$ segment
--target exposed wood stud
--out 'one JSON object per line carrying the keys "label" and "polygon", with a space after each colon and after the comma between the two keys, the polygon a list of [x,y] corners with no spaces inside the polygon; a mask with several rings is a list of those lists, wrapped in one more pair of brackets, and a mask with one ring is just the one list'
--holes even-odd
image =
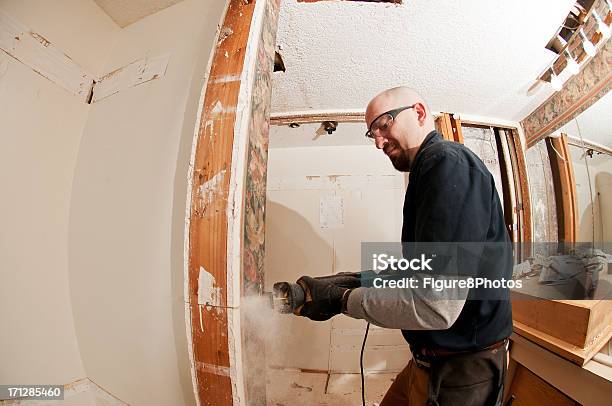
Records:
{"label": "exposed wood stud", "polygon": [[557,211],[558,235],[559,242],[575,242],[577,235],[577,201],[575,181],[572,162],[566,135],[562,134],[561,138],[545,138],[552,170]]}
{"label": "exposed wood stud", "polygon": [[[214,373],[231,369],[230,356],[228,318],[227,297],[227,267],[228,197],[230,186],[230,173],[236,116],[235,110],[241,85],[240,80],[224,81],[228,77],[241,78],[255,4],[246,4],[241,0],[230,0],[224,19],[220,28],[218,41],[212,59],[208,82],[204,97],[194,161],[194,177],[192,181],[189,244],[188,296],[191,331],[193,372],[196,378],[196,395],[201,405],[233,405],[235,388],[231,375]],[[220,306],[205,306],[198,304],[198,284],[200,269],[210,274],[216,288],[220,293]],[[197,368],[197,364],[215,366],[206,369]]]}

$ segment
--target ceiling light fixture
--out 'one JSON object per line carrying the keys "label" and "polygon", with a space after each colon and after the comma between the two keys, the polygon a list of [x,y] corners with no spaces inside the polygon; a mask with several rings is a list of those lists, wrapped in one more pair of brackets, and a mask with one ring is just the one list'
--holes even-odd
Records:
{"label": "ceiling light fixture", "polygon": [[569,50],[566,47],[565,51],[567,56],[566,61],[567,59],[567,64],[566,69],[571,75],[575,75],[579,73],[580,68],[577,62],[574,57],[570,54]]}
{"label": "ceiling light fixture", "polygon": [[582,45],[585,52],[585,53],[591,57],[594,57],[596,53],[596,49],[592,42],[587,38],[584,32],[582,26],[579,31],[579,33],[582,39]]}
{"label": "ceiling light fixture", "polygon": [[611,28],[605,24],[595,10],[592,10],[592,14],[596,20],[598,25],[598,31],[603,35],[601,36],[605,39],[609,39],[612,33],[611,32]]}

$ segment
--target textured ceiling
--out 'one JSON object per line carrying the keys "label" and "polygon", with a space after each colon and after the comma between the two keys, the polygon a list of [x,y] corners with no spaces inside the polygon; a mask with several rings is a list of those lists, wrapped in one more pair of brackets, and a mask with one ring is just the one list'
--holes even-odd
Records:
{"label": "textured ceiling", "polygon": [[521,119],[553,93],[548,86],[543,86],[532,96],[525,95],[534,80],[555,57],[545,46],[567,15],[575,0],[440,0],[433,2],[421,0],[407,0],[401,5],[337,1],[304,3],[293,0],[282,0],[277,41],[287,70],[274,73],[272,107],[275,113],[308,110],[363,110],[371,97],[383,89],[402,84],[410,85],[422,93],[434,111],[446,111],[516,121]]}
{"label": "textured ceiling", "polygon": [[94,0],[120,27],[124,27],[152,14],[178,3],[183,0]]}

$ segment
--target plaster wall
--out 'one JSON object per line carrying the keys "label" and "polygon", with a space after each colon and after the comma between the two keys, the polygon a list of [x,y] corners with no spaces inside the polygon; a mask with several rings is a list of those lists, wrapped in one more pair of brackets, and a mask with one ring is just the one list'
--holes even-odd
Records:
{"label": "plaster wall", "polygon": [[[301,275],[320,276],[341,272],[361,270],[361,242],[399,241],[402,221],[402,209],[405,186],[404,175],[396,171],[382,152],[377,150],[373,144],[362,144],[363,124],[341,123],[333,136],[321,135],[312,140],[319,125],[309,124],[296,129],[278,126],[271,126],[267,190],[265,280],[266,290],[271,290],[273,283],[279,281],[296,281]],[[269,365],[286,368],[302,368],[333,372],[359,372],[359,353],[366,322],[341,315],[324,322],[315,322],[291,315],[285,317],[283,324],[277,328],[281,337],[266,354]],[[371,327],[365,359],[365,368],[370,371],[397,371],[404,367],[410,357],[408,348],[399,331]],[[293,133],[301,146],[286,147]],[[331,139],[345,140],[343,146]]]}
{"label": "plaster wall", "polygon": [[[0,338],[0,384],[67,384],[86,376],[75,331],[69,288],[68,255],[68,240],[70,200],[77,155],[83,129],[92,107],[54,83],[38,74],[27,66],[0,51],[0,183],[2,187],[0,202],[0,316],[2,323]],[[1,0],[0,10],[44,37],[92,74],[100,74],[120,29],[92,0]],[[66,404],[89,404],[94,401],[84,393],[67,401]]]}
{"label": "plaster wall", "polygon": [[[612,242],[612,157],[605,155],[597,155],[593,158],[588,158],[591,188],[589,188],[589,179],[584,158],[580,158],[583,154],[581,148],[570,146],[575,178],[579,219],[578,226],[577,240],[583,242],[591,241],[593,237],[593,222],[595,231],[595,242]],[[591,209],[591,190],[593,194],[593,200],[594,216]]]}
{"label": "plaster wall", "polygon": [[171,54],[165,77],[120,92],[92,105],[82,138],[75,175],[70,214],[69,249],[70,280],[76,332],[87,376],[126,403],[138,405],[178,405],[195,403],[190,373],[184,317],[183,270],[183,238],[187,173],[199,99],[215,34],[225,3],[217,0],[186,0],[122,29],[103,71],[109,72],[143,57]]}

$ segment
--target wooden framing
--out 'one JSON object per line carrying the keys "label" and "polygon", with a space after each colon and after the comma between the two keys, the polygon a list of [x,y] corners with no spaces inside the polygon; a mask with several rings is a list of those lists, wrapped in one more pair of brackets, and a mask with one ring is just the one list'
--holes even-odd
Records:
{"label": "wooden framing", "polygon": [[436,128],[443,136],[446,140],[458,142],[462,144],[464,143],[463,137],[461,129],[461,120],[457,118],[452,114],[446,113],[440,113],[440,115],[436,118],[435,122]]}
{"label": "wooden framing", "polygon": [[522,250],[518,256],[521,259],[531,255],[530,245],[532,238],[531,204],[530,199],[526,165],[524,153],[519,135],[516,129],[504,131],[507,142],[512,146],[509,150],[514,175],[514,182],[516,201],[516,207],[514,208],[518,217],[518,234],[519,240],[515,242],[521,242]]}
{"label": "wooden framing", "polygon": [[[189,221],[186,226],[188,258],[186,273],[186,311],[194,387],[199,405],[257,404],[265,403],[265,374],[256,374],[259,365],[253,363],[249,353],[258,349],[244,343],[251,332],[241,322],[240,303],[245,291],[252,293],[254,289],[244,289],[245,281],[252,282],[251,287],[263,276],[257,274],[263,254],[263,243],[258,233],[263,234],[263,219],[259,215],[254,223],[247,218],[253,211],[264,212],[270,96],[279,0],[229,0],[225,15],[219,30],[216,48],[213,52],[208,80],[201,99],[199,126],[194,141],[190,171]],[[249,343],[258,344],[256,338]]]}
{"label": "wooden framing", "polygon": [[517,259],[519,260],[529,255],[529,244],[532,240],[531,221],[531,210],[525,160],[520,138],[517,130],[513,128],[495,126],[481,123],[465,122],[452,118],[452,115],[445,113],[439,117],[440,121],[436,126],[448,132],[447,137],[453,136],[453,141],[464,143],[462,132],[454,129],[456,125],[458,129],[463,125],[478,127],[494,128],[497,146],[504,192],[508,198],[503,200],[505,223],[514,243],[520,243],[515,246],[518,250]]}
{"label": "wooden framing", "polygon": [[576,241],[577,235],[577,223],[578,219],[577,206],[576,187],[571,156],[566,135],[562,134],[560,138],[546,138],[546,143],[552,171],[557,211],[558,235],[558,241],[568,243]]}

